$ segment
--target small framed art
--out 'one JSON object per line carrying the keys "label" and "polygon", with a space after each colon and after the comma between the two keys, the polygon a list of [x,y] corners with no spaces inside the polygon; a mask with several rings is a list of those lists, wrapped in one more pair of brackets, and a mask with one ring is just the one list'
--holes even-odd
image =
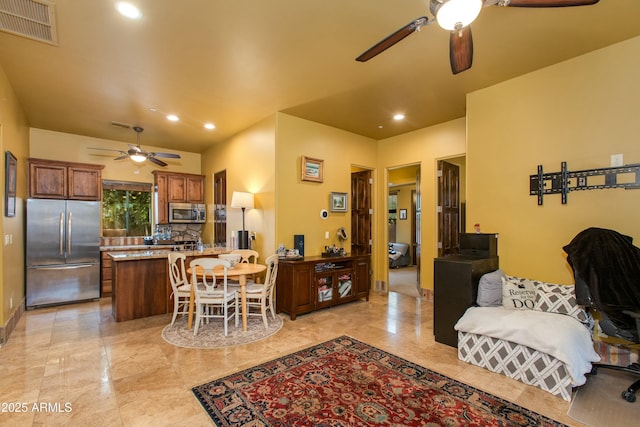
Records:
{"label": "small framed art", "polygon": [[330,198],[330,210],[333,212],[347,212],[348,204],[348,198],[347,193],[336,192],[332,192]]}
{"label": "small framed art", "polygon": [[323,160],[302,156],[301,161],[301,179],[304,181],[319,182],[323,182]]}
{"label": "small framed art", "polygon": [[16,191],[17,169],[17,159],[10,151],[6,151],[5,160],[5,170],[6,174],[5,179],[5,216],[10,217],[14,217],[16,213]]}

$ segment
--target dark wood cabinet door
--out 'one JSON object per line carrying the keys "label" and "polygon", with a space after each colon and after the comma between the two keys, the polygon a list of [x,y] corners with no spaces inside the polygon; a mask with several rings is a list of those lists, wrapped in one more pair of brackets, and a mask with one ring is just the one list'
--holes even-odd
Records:
{"label": "dark wood cabinet door", "polygon": [[32,163],[29,164],[29,179],[30,197],[37,198],[66,199],[67,177],[67,169],[65,165],[42,163]]}
{"label": "dark wood cabinet door", "polygon": [[186,197],[188,202],[193,203],[204,203],[204,176],[187,176],[185,180],[186,190]]}
{"label": "dark wood cabinet door", "polygon": [[77,200],[86,200],[97,201],[101,200],[101,191],[102,187],[101,180],[101,171],[93,168],[89,168],[70,166],[68,169],[68,199]]}
{"label": "dark wood cabinet door", "polygon": [[186,180],[184,176],[178,175],[168,175],[168,203],[177,202],[186,202],[187,198],[185,182]]}
{"label": "dark wood cabinet door", "polygon": [[155,178],[156,180],[157,202],[156,223],[160,224],[164,224],[168,223],[168,190],[167,177],[166,175],[156,174]]}

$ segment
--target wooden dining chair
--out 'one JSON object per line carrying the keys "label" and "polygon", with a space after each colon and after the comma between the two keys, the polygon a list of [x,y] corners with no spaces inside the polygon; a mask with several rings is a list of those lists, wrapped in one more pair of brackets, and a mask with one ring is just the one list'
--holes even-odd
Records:
{"label": "wooden dining chair", "polygon": [[[238,327],[239,323],[239,308],[237,291],[233,288],[228,287],[227,271],[230,266],[228,261],[215,258],[196,258],[189,264],[193,271],[191,284],[194,288],[195,294],[196,316],[194,330],[194,335],[197,335],[200,326],[203,321],[213,318],[222,318],[224,326],[224,335],[228,336],[228,321],[235,317],[235,326]],[[217,274],[213,269],[222,265],[222,272],[218,271]],[[202,270],[202,274],[196,274],[196,270],[199,266]]]}
{"label": "wooden dining chair", "polygon": [[266,263],[266,275],[264,284],[252,283],[247,283],[246,294],[247,316],[261,316],[266,329],[268,329],[267,311],[271,310],[271,315],[274,320],[276,316],[275,309],[274,292],[277,274],[279,257],[275,254],[267,258]]}
{"label": "wooden dining chair", "polygon": [[191,292],[191,285],[187,278],[185,264],[186,255],[178,252],[170,252],[168,256],[169,272],[169,276],[172,288],[172,295],[174,302],[173,316],[172,317],[171,325],[174,324],[178,314],[184,315],[188,314],[188,310]]}

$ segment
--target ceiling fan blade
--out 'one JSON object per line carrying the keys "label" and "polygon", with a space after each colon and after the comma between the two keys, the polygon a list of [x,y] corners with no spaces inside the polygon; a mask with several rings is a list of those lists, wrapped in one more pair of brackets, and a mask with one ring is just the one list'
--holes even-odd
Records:
{"label": "ceiling fan blade", "polygon": [[536,7],[540,8],[549,7],[559,7],[582,6],[586,6],[595,4],[599,2],[599,0],[511,0],[505,5],[511,7]]}
{"label": "ceiling fan blade", "polygon": [[120,160],[124,159],[129,158],[129,155],[128,154],[124,154],[120,156],[115,158],[114,160]]}
{"label": "ceiling fan blade", "polygon": [[376,56],[391,47],[422,27],[431,23],[427,17],[423,16],[416,19],[385,38],[367,50],[355,59],[356,61],[365,62]]}
{"label": "ceiling fan blade", "polygon": [[153,163],[160,166],[167,166],[167,163],[164,162],[155,158],[156,157],[148,157],[147,159]]}
{"label": "ceiling fan blade", "polygon": [[172,158],[180,158],[182,157],[178,154],[168,153],[159,152],[155,153],[151,152],[153,153],[149,153],[149,156],[152,157]]}
{"label": "ceiling fan blade", "polygon": [[109,149],[93,147],[86,147],[89,149],[105,151],[110,151],[122,153],[124,154],[125,152],[121,150],[113,149]]}
{"label": "ceiling fan blade", "polygon": [[450,35],[450,63],[453,74],[457,74],[472,67],[473,53],[473,43],[471,31],[471,27],[467,26],[459,30],[452,31]]}

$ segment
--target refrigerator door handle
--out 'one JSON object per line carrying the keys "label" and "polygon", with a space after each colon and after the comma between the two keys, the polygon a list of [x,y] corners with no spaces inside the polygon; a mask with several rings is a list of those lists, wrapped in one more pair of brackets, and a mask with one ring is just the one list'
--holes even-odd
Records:
{"label": "refrigerator door handle", "polygon": [[95,263],[90,263],[86,264],[79,264],[59,266],[39,266],[27,267],[28,270],[69,270],[74,269],[89,268],[94,266],[98,264]]}
{"label": "refrigerator door handle", "polygon": [[62,257],[63,253],[64,235],[64,213],[60,211],[59,228],[59,253]]}
{"label": "refrigerator door handle", "polygon": [[71,255],[72,249],[71,245],[71,241],[72,227],[71,229],[72,223],[72,213],[70,212],[68,213],[67,230],[67,253]]}

